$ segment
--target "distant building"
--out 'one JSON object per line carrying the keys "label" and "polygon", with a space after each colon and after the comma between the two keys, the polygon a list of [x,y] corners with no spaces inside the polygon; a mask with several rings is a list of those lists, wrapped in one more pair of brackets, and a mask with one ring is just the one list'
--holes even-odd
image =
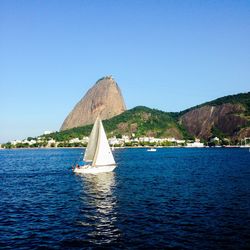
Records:
{"label": "distant building", "polygon": [[204,143],[196,142],[192,142],[194,143],[187,143],[187,146],[185,147],[192,147],[199,148],[204,147]]}
{"label": "distant building", "polygon": [[213,137],[215,138],[211,138],[210,141],[211,142],[219,142],[221,140],[217,137]]}
{"label": "distant building", "polygon": [[108,140],[110,145],[119,145],[120,143],[119,139],[115,138],[117,137],[113,137]]}
{"label": "distant building", "polygon": [[138,141],[145,142],[149,142],[149,137],[142,137],[138,139],[140,140]]}
{"label": "distant building", "polygon": [[81,143],[88,143],[89,141],[89,137],[83,137],[81,141],[83,142]]}
{"label": "distant building", "polygon": [[169,142],[176,142],[176,139],[174,138],[167,138],[165,139]]}
{"label": "distant building", "polygon": [[47,135],[53,133],[53,131],[44,131],[44,133],[42,134]]}
{"label": "distant building", "polygon": [[125,142],[126,143],[131,141],[130,140],[129,137],[125,136],[122,136],[122,138],[116,138],[116,136],[113,137],[108,139],[108,141],[111,146],[118,145],[123,146]]}
{"label": "distant building", "polygon": [[70,140],[69,139],[69,143],[80,143],[82,141],[78,138],[74,138]]}
{"label": "distant building", "polygon": [[19,143],[23,143],[22,142],[21,140],[13,140],[12,142],[11,140],[11,145],[15,145],[14,146]]}
{"label": "distant building", "polygon": [[122,135],[122,139],[125,140],[123,141],[130,140],[129,136],[127,135]]}
{"label": "distant building", "polygon": [[131,140],[130,141],[135,143],[139,142],[139,139],[138,138],[134,138]]}
{"label": "distant building", "polygon": [[179,144],[183,144],[187,141],[183,140],[177,140],[175,141]]}
{"label": "distant building", "polygon": [[50,139],[47,143],[48,148],[49,147],[53,145],[56,145],[56,141],[54,139]]}

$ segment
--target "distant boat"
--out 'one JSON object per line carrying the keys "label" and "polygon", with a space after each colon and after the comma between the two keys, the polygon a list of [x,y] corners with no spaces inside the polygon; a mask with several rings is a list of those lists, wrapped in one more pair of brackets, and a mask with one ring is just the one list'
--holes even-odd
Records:
{"label": "distant boat", "polygon": [[83,158],[84,162],[88,163],[88,164],[81,166],[76,166],[73,171],[76,173],[86,173],[95,174],[105,172],[109,172],[113,171],[116,167],[116,164],[112,153],[105,133],[101,119],[98,117],[95,122],[92,130],[90,135],[89,142],[87,147]]}
{"label": "distant boat", "polygon": [[155,152],[156,150],[156,148],[150,148],[146,150],[149,152]]}

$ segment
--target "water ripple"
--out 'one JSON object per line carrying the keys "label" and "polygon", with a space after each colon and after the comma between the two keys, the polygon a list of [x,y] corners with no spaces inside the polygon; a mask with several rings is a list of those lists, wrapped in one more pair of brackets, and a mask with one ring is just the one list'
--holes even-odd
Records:
{"label": "water ripple", "polygon": [[250,248],[250,167],[250,153],[245,149],[159,149],[153,154],[148,153],[145,149],[124,149],[115,151],[115,158],[118,163],[118,167],[114,173],[101,174],[96,176],[86,175],[87,176],[74,175],[70,170],[70,166],[81,153],[80,149],[56,149],[52,150],[0,150],[0,177],[1,181],[0,190],[0,249],[7,249],[245,249]]}

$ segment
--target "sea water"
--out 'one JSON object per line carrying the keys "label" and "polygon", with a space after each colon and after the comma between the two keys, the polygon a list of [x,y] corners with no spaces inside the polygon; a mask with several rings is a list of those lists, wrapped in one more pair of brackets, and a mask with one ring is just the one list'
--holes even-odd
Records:
{"label": "sea water", "polygon": [[0,249],[7,249],[245,249],[250,248],[250,155],[249,149],[204,148],[200,149],[180,148],[161,148],[154,152],[148,152],[145,148],[139,149],[118,149],[114,151],[114,156],[118,166],[113,173],[84,176],[73,174],[71,170],[72,164],[82,156],[83,149],[45,149],[23,150],[0,150]]}

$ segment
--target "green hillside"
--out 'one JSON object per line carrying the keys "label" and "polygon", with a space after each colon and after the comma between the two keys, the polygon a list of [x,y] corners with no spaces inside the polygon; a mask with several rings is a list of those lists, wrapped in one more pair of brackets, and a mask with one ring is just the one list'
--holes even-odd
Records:
{"label": "green hillside", "polygon": [[[178,113],[174,113],[164,112],[156,109],[152,109],[142,106],[138,106],[108,120],[104,120],[103,124],[108,137],[114,136],[119,137],[122,135],[127,135],[131,136],[134,133],[135,137],[148,136],[157,137],[159,138],[174,137],[180,139],[186,139],[193,138],[193,135],[187,132],[183,125],[180,125],[179,121],[180,117],[189,111],[208,105],[213,106],[218,106],[225,103],[240,104],[245,107],[245,114],[242,114],[247,120],[250,115],[250,92],[226,96],[212,101],[201,104]],[[57,141],[66,141],[75,138],[80,138],[84,136],[89,136],[93,125],[86,125],[88,126],[78,127],[60,132],[56,132],[45,136],[45,137],[54,139]]]}
{"label": "green hillside", "polygon": [[[108,137],[115,136],[119,137],[122,135],[127,135],[131,136],[133,133],[136,137],[145,136],[152,136],[161,138],[166,137],[184,138],[186,139],[191,137],[183,127],[179,125],[177,121],[178,113],[169,113],[154,109],[152,109],[142,106],[138,106],[108,120],[104,120],[103,123]],[[47,137],[52,138],[58,141],[65,141],[73,138],[85,136],[89,136],[93,125],[88,125],[81,127],[75,128],[60,132],[53,133],[46,136]]]}
{"label": "green hillside", "polygon": [[236,104],[240,104],[244,106],[246,110],[245,114],[248,115],[250,115],[250,92],[246,92],[248,93],[242,93],[234,95],[230,95],[216,99],[212,101],[207,102],[196,106],[192,107],[180,112],[179,115],[180,116],[192,110],[208,105],[212,106],[216,106],[221,105],[227,103]]}
{"label": "green hillside", "polygon": [[[164,112],[156,109],[152,109],[142,106],[138,106],[108,120],[104,120],[103,124],[108,137],[114,137],[121,138],[122,135],[128,135],[130,138],[134,136],[136,138],[145,136],[159,138],[170,138],[183,139],[187,140],[197,138],[209,142],[210,138],[217,137],[223,142],[223,140],[234,145],[241,143],[246,138],[250,138],[250,92],[234,95],[226,96],[185,110],[181,112]],[[1,145],[6,148],[33,147],[44,147],[48,146],[52,147],[75,146],[86,146],[87,142],[69,142],[72,138],[77,138],[81,139],[85,136],[89,136],[93,125],[84,126],[40,136],[36,138],[28,137],[27,141],[12,145],[11,142]],[[227,103],[236,104],[236,105],[221,105]],[[210,106],[203,109],[199,109],[206,105]],[[53,138],[56,142],[49,140]],[[27,142],[34,140],[31,144]],[[196,112],[188,112],[194,110]],[[211,106],[215,106],[213,109]]]}

